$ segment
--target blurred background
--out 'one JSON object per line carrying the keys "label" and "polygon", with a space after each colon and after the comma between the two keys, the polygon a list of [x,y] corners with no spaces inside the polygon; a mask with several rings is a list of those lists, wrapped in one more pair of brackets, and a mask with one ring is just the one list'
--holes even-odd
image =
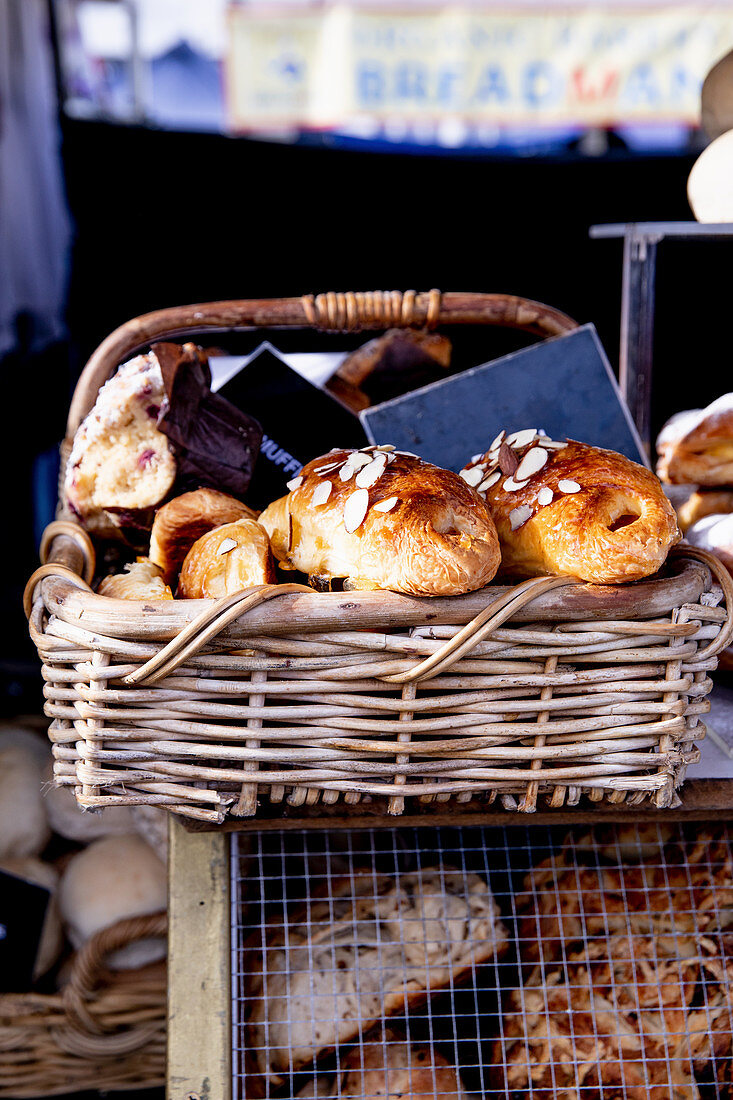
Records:
{"label": "blurred background", "polygon": [[[614,367],[618,363],[622,244],[589,239],[590,225],[613,222],[691,220],[685,181],[707,139],[700,120],[700,88],[707,71],[733,47],[733,9],[729,3],[618,0],[505,0],[490,2],[256,0],[0,0],[0,358],[5,395],[4,468],[7,472],[0,614],[0,706],[6,715],[40,709],[40,677],[20,605],[24,581],[36,563],[38,540],[55,507],[57,453],[73,384],[90,352],[114,327],[133,316],[164,306],[223,298],[282,296],[333,289],[407,288],[506,292],[545,301],[582,322],[594,321]],[[676,409],[703,405],[727,388],[729,292],[719,242],[668,242],[659,247],[652,429]],[[521,338],[491,331],[466,357],[481,363],[517,345]],[[318,350],[327,337],[290,334],[292,350]]]}

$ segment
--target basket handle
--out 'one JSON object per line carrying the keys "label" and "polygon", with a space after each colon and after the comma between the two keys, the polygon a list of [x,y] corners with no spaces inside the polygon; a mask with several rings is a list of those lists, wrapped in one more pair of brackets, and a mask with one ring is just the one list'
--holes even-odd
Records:
{"label": "basket handle", "polygon": [[578,323],[559,310],[525,298],[504,294],[441,292],[434,290],[426,293],[392,291],[331,293],[293,298],[222,301],[167,308],[139,316],[120,326],[104,340],[90,358],[80,377],[70,406],[67,427],[67,439],[72,438],[81,422],[94,405],[99,389],[121,362],[154,341],[264,327],[309,328],[340,333],[400,327],[480,324],[516,328],[544,338],[561,335],[576,328]]}
{"label": "basket handle", "polygon": [[106,958],[112,953],[138,940],[154,937],[166,938],[168,926],[166,910],[157,913],[123,919],[93,935],[74,956],[69,981],[63,991],[64,1004],[77,1029],[87,1036],[102,1036],[107,1032],[90,1008],[103,971]]}

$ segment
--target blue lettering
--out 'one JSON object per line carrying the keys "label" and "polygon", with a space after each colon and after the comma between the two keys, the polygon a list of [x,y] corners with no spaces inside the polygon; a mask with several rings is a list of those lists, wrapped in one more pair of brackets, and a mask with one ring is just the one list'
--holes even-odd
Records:
{"label": "blue lettering", "polygon": [[395,74],[395,95],[398,99],[419,101],[427,99],[427,70],[424,65],[413,62],[403,62],[396,67]]}
{"label": "blue lettering", "polygon": [[493,65],[488,67],[481,73],[475,95],[475,99],[481,102],[488,102],[493,99],[500,103],[506,102],[510,98],[510,94],[504,71]]}
{"label": "blue lettering", "polygon": [[636,67],[630,74],[625,91],[625,98],[633,104],[644,102],[649,105],[656,105],[660,100],[660,90],[652,68],[649,64],[643,64]]}
{"label": "blue lettering", "polygon": [[459,84],[462,74],[458,69],[444,69],[439,72],[436,95],[437,102],[444,105],[449,105],[456,104],[459,99]]}
{"label": "blue lettering", "polygon": [[543,107],[558,100],[561,94],[561,82],[559,74],[551,65],[543,61],[539,60],[528,65],[523,75],[522,86],[522,96],[528,106],[535,108]]}
{"label": "blue lettering", "polygon": [[356,75],[357,95],[357,101],[363,106],[373,106],[382,104],[385,98],[385,84],[383,67],[377,62],[361,62],[358,67]]}

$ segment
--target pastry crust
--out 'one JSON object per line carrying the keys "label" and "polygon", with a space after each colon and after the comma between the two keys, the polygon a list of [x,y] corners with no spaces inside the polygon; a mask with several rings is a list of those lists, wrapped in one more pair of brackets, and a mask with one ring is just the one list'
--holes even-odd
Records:
{"label": "pastry crust", "polygon": [[710,515],[721,515],[733,513],[733,490],[723,489],[721,490],[706,490],[693,492],[677,510],[680,527],[683,533],[699,521]]}
{"label": "pastry crust", "polygon": [[196,541],[186,556],[180,573],[177,596],[186,599],[217,598],[259,585],[275,583],[274,565],[266,532],[255,520],[242,519],[236,522],[222,525],[207,533]]}
{"label": "pastry crust", "polygon": [[290,485],[292,492],[270,505],[259,518],[269,535],[274,555],[286,568],[297,569],[313,577],[346,578],[351,589],[386,589],[416,596],[453,595],[474,591],[489,583],[497,571],[500,557],[496,532],[488,510],[478,494],[453,473],[393,449],[366,448],[361,451],[335,450],[307,464]]}
{"label": "pastry crust", "polygon": [[384,1030],[370,1041],[354,1047],[343,1063],[346,1071],[338,1095],[368,1100],[467,1100],[457,1070],[441,1054],[429,1047],[413,1046],[403,1037],[388,1029]]}
{"label": "pastry crust", "polygon": [[657,473],[661,480],[675,484],[693,484],[712,487],[733,485],[733,392],[722,396],[703,409],[690,410],[676,415],[665,424],[657,439]]}
{"label": "pastry crust", "polygon": [[510,576],[567,575],[597,584],[617,584],[639,580],[655,573],[664,562],[670,549],[680,538],[675,513],[655,474],[617,453],[574,441],[555,442],[529,430],[509,436],[467,465],[461,473],[485,497],[498,531],[502,556],[501,572]]}
{"label": "pastry crust", "polygon": [[98,594],[119,599],[144,600],[173,600],[171,588],[163,580],[161,569],[147,558],[139,558],[136,562],[126,565],[124,573],[107,576],[99,583]]}
{"label": "pastry crust", "polygon": [[161,568],[165,582],[169,584],[175,581],[185,558],[194,543],[210,530],[228,523],[232,523],[244,518],[255,519],[257,514],[239,500],[229,495],[210,488],[199,488],[176,497],[161,507],[156,514],[151,533],[149,558]]}

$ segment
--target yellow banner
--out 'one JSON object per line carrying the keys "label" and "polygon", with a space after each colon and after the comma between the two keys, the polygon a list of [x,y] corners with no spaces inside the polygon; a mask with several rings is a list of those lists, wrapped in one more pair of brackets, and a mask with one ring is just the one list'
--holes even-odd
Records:
{"label": "yellow banner", "polygon": [[408,11],[358,4],[305,7],[232,5],[229,12],[228,95],[231,125],[240,131],[284,127],[331,129],[357,127],[360,121],[461,119],[472,123],[613,125],[657,121],[699,122],[699,88],[710,66],[733,46],[733,5],[660,4],[654,7],[489,9],[411,7]]}

